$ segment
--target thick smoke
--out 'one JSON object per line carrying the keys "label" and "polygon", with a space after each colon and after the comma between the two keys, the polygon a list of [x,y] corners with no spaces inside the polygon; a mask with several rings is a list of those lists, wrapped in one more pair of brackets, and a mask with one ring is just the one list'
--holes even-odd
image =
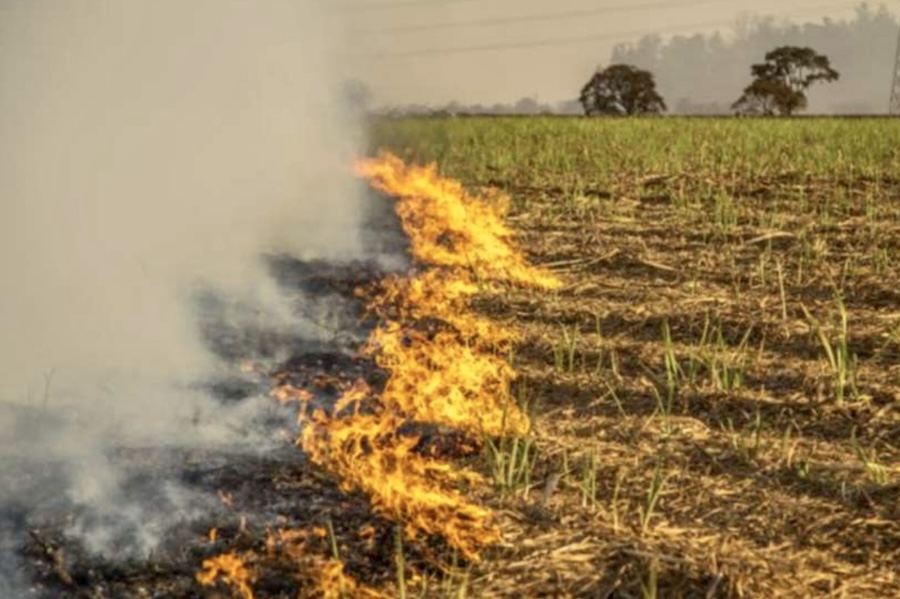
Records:
{"label": "thick smoke", "polygon": [[[216,373],[222,366],[203,346],[196,298],[212,294],[236,306],[250,306],[253,319],[309,336],[317,334],[316,318],[301,320],[266,275],[259,258],[267,252],[343,260],[361,256],[361,195],[349,172],[361,131],[342,106],[342,32],[335,13],[319,0],[78,0],[5,0],[0,7],[0,225],[0,529],[5,538],[26,504],[32,506],[46,495],[91,508],[93,516],[74,523],[69,529],[97,552],[121,545],[113,522],[140,528],[134,550],[150,550],[158,536],[152,514],[126,497],[121,472],[107,458],[111,447],[227,444],[246,434],[267,404],[261,400],[227,410],[190,385]],[[156,505],[186,518],[207,500],[162,483]],[[59,468],[54,476],[34,476],[37,466]],[[0,567],[0,580],[11,577],[9,564]]]}

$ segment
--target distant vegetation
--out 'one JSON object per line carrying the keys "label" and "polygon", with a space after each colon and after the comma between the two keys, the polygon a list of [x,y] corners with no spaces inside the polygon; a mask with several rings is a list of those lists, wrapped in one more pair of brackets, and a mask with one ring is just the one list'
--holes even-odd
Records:
{"label": "distant vegetation", "polygon": [[[812,113],[871,114],[886,112],[900,21],[882,5],[875,9],[863,2],[850,20],[823,19],[820,23],[793,24],[779,22],[773,17],[743,19],[737,22],[731,35],[727,37],[718,32],[707,35],[677,35],[665,41],[658,35],[648,35],[633,43],[615,45],[607,65],[630,65],[653,74],[658,94],[666,101],[668,112],[676,114],[733,114],[735,100],[747,86],[747,70],[769,51],[783,46],[810,47],[830,59],[829,67],[841,73],[840,82],[832,85],[812,87],[801,102],[802,108]],[[584,109],[573,92],[573,99],[557,103],[542,102],[536,98],[523,98],[514,103],[480,104],[465,104],[454,102],[439,106],[418,104],[392,107],[378,111],[396,114],[584,114]],[[757,84],[756,91],[774,91],[774,85],[770,83]],[[790,114],[799,109],[799,105],[791,108]]]}
{"label": "distant vegetation", "polygon": [[808,96],[808,112],[845,114],[884,113],[887,108],[898,32],[900,21],[883,6],[874,9],[863,3],[857,10],[854,19],[837,21],[829,19],[801,25],[777,22],[774,18],[747,19],[738,23],[728,38],[716,33],[711,35],[675,36],[665,42],[658,34],[645,36],[635,43],[620,44],[614,48],[609,62],[631,64],[653,72],[661,95],[668,100],[671,112],[681,114],[729,114],[733,103],[747,84],[747,70],[767,52],[781,46],[808,46],[831,59],[831,66],[841,73],[840,83],[812,88]]}

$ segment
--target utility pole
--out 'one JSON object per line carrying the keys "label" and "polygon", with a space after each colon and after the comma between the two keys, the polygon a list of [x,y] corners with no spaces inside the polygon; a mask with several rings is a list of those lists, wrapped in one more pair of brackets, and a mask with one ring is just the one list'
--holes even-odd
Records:
{"label": "utility pole", "polygon": [[895,56],[895,61],[891,93],[888,112],[892,115],[900,115],[900,34],[898,34],[898,41]]}

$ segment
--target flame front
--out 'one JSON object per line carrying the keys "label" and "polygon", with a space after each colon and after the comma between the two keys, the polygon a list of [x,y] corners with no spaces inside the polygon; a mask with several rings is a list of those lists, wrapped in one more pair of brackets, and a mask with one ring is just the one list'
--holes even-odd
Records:
{"label": "flame front", "polygon": [[430,338],[415,332],[407,332],[399,325],[380,327],[373,332],[371,342],[377,363],[391,372],[381,396],[383,404],[406,415],[413,420],[442,424],[476,436],[485,434],[496,437],[508,434],[525,434],[529,425],[528,420],[510,396],[509,385],[514,376],[512,368],[498,356],[480,352],[475,346],[463,344],[457,334],[444,332],[437,333]]}
{"label": "flame front", "polygon": [[398,431],[405,420],[395,412],[386,411],[375,415],[356,414],[350,417],[328,419],[321,415],[316,426],[306,426],[300,444],[313,460],[339,476],[345,491],[359,489],[369,496],[376,511],[391,519],[404,523],[404,532],[412,539],[422,534],[442,536],[465,556],[477,559],[479,547],[499,540],[499,531],[491,520],[490,510],[472,503],[453,486],[462,482],[477,483],[481,480],[477,474],[457,468],[449,462],[422,456],[415,451],[419,438],[400,435]]}
{"label": "flame front", "polygon": [[[439,534],[469,559],[479,559],[479,550],[501,538],[490,511],[472,503],[454,488],[457,484],[481,482],[478,474],[414,451],[420,439],[400,436],[398,431],[405,422],[433,423],[453,428],[475,437],[525,434],[531,424],[509,393],[514,371],[503,359],[487,350],[509,344],[513,336],[485,318],[469,313],[465,302],[472,296],[501,282],[546,289],[559,287],[559,280],[529,265],[512,244],[512,233],[501,218],[507,203],[498,197],[492,202],[469,195],[459,183],[439,177],[435,167],[408,166],[388,153],[358,163],[356,169],[374,188],[397,199],[396,211],[407,234],[415,264],[429,269],[386,280],[369,307],[387,321],[373,332],[363,351],[391,374],[378,398],[378,413],[322,420],[306,428],[300,443],[315,461],[339,474],[345,489],[360,489],[370,496],[375,508],[385,516],[403,522],[408,536]],[[409,323],[427,321],[442,323],[448,329],[423,333]]]}
{"label": "flame front", "polygon": [[196,576],[197,581],[204,586],[213,586],[218,578],[230,586],[231,586],[242,599],[255,599],[251,586],[255,577],[248,566],[245,557],[232,553],[226,553],[204,561],[203,568]]}
{"label": "flame front", "polygon": [[[314,462],[338,476],[345,491],[360,490],[368,496],[377,513],[402,525],[406,537],[439,536],[469,560],[479,560],[481,550],[501,539],[491,510],[473,502],[461,491],[483,483],[479,474],[419,450],[420,437],[402,432],[408,423],[429,424],[452,428],[472,439],[525,434],[531,423],[509,393],[515,371],[496,353],[513,343],[515,336],[493,322],[468,310],[467,302],[474,295],[512,285],[552,290],[560,285],[556,278],[528,264],[512,243],[513,235],[503,218],[507,203],[503,197],[478,198],[466,192],[460,183],[439,177],[435,166],[409,166],[387,153],[358,162],[355,170],[376,189],[396,199],[396,211],[407,236],[416,268],[406,276],[387,277],[369,297],[368,308],[382,320],[361,350],[390,375],[377,395],[361,380],[347,391],[330,415],[321,410],[301,410],[302,433],[298,443]],[[272,395],[281,401],[297,401],[304,407],[311,397],[309,391],[276,382]],[[324,578],[347,582],[340,561],[322,570]],[[205,574],[206,582],[216,577]]]}
{"label": "flame front", "polygon": [[389,599],[387,595],[360,583],[347,573],[344,563],[336,557],[325,558],[317,554],[310,546],[311,539],[327,537],[327,532],[318,528],[308,530],[281,530],[270,534],[267,543],[272,551],[274,547],[279,546],[284,555],[300,567],[299,588],[298,599]]}
{"label": "flame front", "polygon": [[397,209],[404,231],[410,239],[412,253],[417,261],[426,265],[455,267],[459,275],[470,271],[486,280],[503,281],[539,288],[557,288],[560,283],[555,277],[531,266],[512,243],[513,233],[503,219],[508,203],[505,197],[495,195],[490,202],[467,193],[459,182],[439,177],[435,164],[425,167],[405,165],[398,157],[383,152],[376,158],[359,161],[356,166],[356,172],[367,179],[374,188],[398,199]]}

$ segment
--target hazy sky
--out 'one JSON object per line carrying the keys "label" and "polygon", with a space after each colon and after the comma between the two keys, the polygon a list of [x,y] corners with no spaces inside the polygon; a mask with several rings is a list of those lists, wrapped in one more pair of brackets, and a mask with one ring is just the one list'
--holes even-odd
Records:
{"label": "hazy sky", "polygon": [[[616,42],[637,41],[643,34],[657,32],[665,37],[718,30],[728,36],[740,17],[769,15],[796,22],[820,22],[825,16],[835,19],[852,18],[860,0],[757,0],[752,3],[741,0],[568,0],[355,0],[342,4],[354,36],[354,59],[358,76],[370,85],[377,104],[417,102],[437,104],[455,100],[465,103],[509,102],[528,96],[549,102],[573,98],[597,65],[606,63]],[[446,52],[447,49],[551,42],[576,39],[572,43],[549,43],[524,48],[492,49]],[[900,1],[885,3],[893,12],[900,8]]]}

